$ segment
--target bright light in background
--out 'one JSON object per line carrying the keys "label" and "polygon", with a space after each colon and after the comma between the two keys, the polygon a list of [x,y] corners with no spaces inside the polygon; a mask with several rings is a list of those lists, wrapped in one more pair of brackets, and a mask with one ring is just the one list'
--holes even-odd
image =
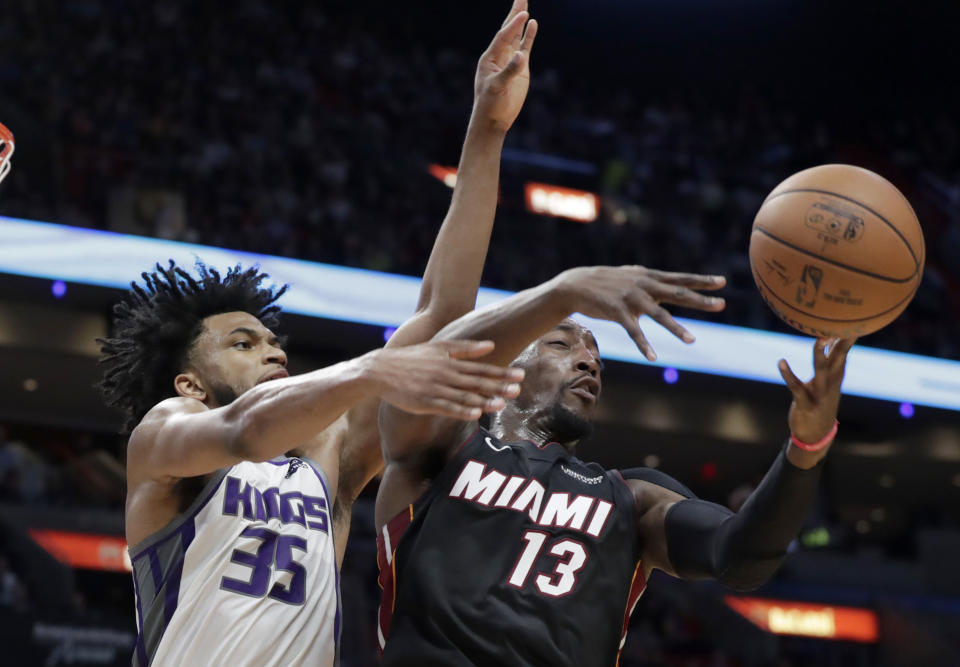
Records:
{"label": "bright light in background", "polygon": [[670,367],[664,369],[663,373],[663,377],[664,381],[668,384],[675,384],[678,380],[679,375],[677,369]]}
{"label": "bright light in background", "polygon": [[66,283],[61,280],[55,280],[52,284],[51,289],[53,296],[58,299],[62,298],[66,294],[67,288]]}
{"label": "bright light in background", "polygon": [[592,222],[598,217],[599,205],[599,198],[593,193],[546,184],[529,182],[525,186],[525,196],[527,208],[531,212],[539,214],[565,218],[584,223]]}
{"label": "bright light in background", "polygon": [[848,607],[807,602],[726,595],[724,599],[729,606],[757,626],[776,634],[807,636],[820,639],[841,640],[871,643],[879,640],[879,621],[876,613],[866,608]]}
{"label": "bright light in background", "polygon": [[[288,283],[292,286],[279,303],[289,313],[383,327],[397,327],[415,311],[421,283],[417,278],[193,244],[4,217],[0,215],[0,272],[44,279],[122,289],[159,260],[171,258],[187,269],[200,257],[209,265],[223,270],[238,263],[247,266],[259,265],[274,285]],[[660,357],[657,366],[776,384],[786,393],[776,364],[780,358],[786,358],[800,376],[811,376],[811,338],[688,319],[676,318],[698,338],[696,344],[685,346],[664,329],[647,322],[643,330]],[[843,393],[888,401],[960,410],[960,362],[857,345],[849,354]],[[649,365],[620,326],[577,316],[596,336],[604,359]],[[476,305],[481,308],[509,297],[511,292],[481,288]]]}
{"label": "bright light in background", "polygon": [[389,341],[392,336],[396,333],[397,329],[396,327],[385,327],[383,333],[383,338],[384,342]]}
{"label": "bright light in background", "polygon": [[909,402],[902,402],[899,407],[899,412],[902,417],[906,419],[913,418],[915,410],[913,404]]}
{"label": "bright light in background", "polygon": [[450,188],[454,188],[457,182],[457,168],[453,167],[430,164],[428,168],[429,173],[442,182]]}

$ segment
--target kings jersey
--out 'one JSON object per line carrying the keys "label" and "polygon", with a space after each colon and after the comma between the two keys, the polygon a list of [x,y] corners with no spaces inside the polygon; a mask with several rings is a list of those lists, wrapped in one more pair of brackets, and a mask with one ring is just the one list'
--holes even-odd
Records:
{"label": "kings jersey", "polygon": [[330,516],[332,504],[325,473],[308,459],[282,457],[259,463],[246,461],[216,472],[188,510],[173,520],[168,526],[131,549],[139,634],[133,659],[134,667],[229,665],[233,667],[286,667],[294,665],[329,667],[337,664],[341,614],[338,577]]}
{"label": "kings jersey", "polygon": [[630,613],[645,586],[633,495],[618,472],[580,461],[558,443],[539,446],[531,442],[503,442],[479,428],[451,459],[421,498],[385,525],[378,536],[378,560],[382,593],[378,633],[384,666],[542,665],[580,667],[616,665],[624,642]]}

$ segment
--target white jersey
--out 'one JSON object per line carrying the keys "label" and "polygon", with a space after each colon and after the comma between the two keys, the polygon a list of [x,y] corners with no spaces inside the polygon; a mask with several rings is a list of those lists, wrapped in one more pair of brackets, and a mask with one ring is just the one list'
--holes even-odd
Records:
{"label": "white jersey", "polygon": [[306,665],[324,667],[337,664],[341,616],[339,588],[331,523],[329,485],[321,469],[306,458],[279,458],[263,463],[243,462],[215,474],[187,511],[130,551],[133,566],[139,636],[133,661],[134,666],[270,666]]}

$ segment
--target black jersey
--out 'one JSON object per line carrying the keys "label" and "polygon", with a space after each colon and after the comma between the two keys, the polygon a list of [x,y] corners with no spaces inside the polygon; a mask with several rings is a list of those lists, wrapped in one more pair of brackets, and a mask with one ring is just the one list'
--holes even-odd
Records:
{"label": "black jersey", "polygon": [[631,610],[645,587],[633,495],[618,472],[578,460],[557,442],[541,446],[528,441],[505,443],[479,428],[461,447],[420,499],[384,526],[378,538],[378,561],[383,592],[378,631],[384,666],[545,665],[579,667],[617,664]]}

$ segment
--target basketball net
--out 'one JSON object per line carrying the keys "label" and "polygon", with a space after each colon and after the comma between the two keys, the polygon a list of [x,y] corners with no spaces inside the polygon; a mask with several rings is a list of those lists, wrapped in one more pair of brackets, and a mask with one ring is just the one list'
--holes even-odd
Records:
{"label": "basketball net", "polygon": [[11,169],[11,158],[14,152],[15,145],[14,141],[14,137],[11,131],[0,123],[0,180],[1,182]]}

